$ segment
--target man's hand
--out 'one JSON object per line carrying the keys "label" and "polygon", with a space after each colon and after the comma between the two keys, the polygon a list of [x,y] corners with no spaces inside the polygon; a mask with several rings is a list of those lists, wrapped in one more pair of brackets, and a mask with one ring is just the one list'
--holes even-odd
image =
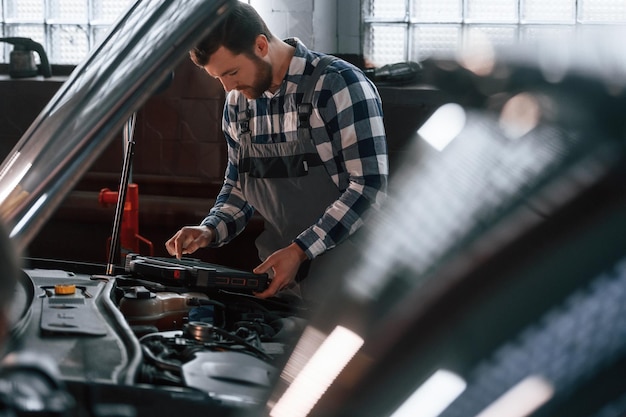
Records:
{"label": "man's hand", "polygon": [[273,253],[262,263],[253,270],[254,273],[260,274],[273,270],[273,278],[268,288],[262,292],[254,294],[260,298],[267,298],[276,295],[279,291],[293,283],[297,272],[302,262],[308,259],[304,252],[297,244],[293,243],[288,246]]}
{"label": "man's hand", "polygon": [[165,244],[167,250],[170,255],[175,256],[180,260],[183,254],[190,254],[201,248],[208,246],[214,239],[214,230],[206,226],[187,226],[182,228],[171,238]]}

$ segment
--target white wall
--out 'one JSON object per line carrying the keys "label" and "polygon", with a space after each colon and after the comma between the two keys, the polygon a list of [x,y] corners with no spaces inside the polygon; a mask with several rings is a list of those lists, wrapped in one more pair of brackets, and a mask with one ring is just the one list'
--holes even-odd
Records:
{"label": "white wall", "polygon": [[249,2],[265,20],[272,32],[280,38],[297,37],[311,49],[326,53],[361,54],[360,29],[360,0],[250,0]]}

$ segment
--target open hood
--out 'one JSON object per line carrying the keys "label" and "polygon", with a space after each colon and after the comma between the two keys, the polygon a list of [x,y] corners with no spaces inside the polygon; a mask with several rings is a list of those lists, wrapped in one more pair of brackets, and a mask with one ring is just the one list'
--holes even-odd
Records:
{"label": "open hood", "polygon": [[126,121],[159,87],[197,41],[207,34],[228,10],[233,1],[225,0],[187,0],[182,8],[177,1],[140,1],[133,4],[112,28],[107,37],[72,74],[40,114],[7,157],[0,168],[0,214],[18,251],[25,248],[80,178],[121,129]]}

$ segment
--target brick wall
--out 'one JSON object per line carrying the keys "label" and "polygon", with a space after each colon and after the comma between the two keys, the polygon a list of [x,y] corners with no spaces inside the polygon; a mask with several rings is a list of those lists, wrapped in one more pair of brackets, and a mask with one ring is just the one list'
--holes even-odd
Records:
{"label": "brick wall", "polygon": [[[181,226],[198,223],[208,212],[221,185],[226,164],[226,146],[221,129],[221,117],[225,93],[221,85],[185,58],[175,71],[171,84],[165,90],[149,99],[137,114],[132,179],[139,187],[140,198],[139,215],[140,234],[153,243],[153,254],[166,257],[164,242]],[[123,141],[121,133],[96,161],[30,245],[25,256],[104,263],[108,254],[107,241],[112,231],[114,207],[103,207],[98,202],[99,191],[105,188],[117,191],[123,159]],[[0,156],[4,158],[63,82],[64,78],[11,80],[4,76],[0,81]],[[220,249],[203,251],[198,256],[207,261],[248,268],[255,266],[257,261],[254,239],[261,229],[261,219],[255,219],[245,233],[232,244]],[[142,244],[141,250],[148,254],[150,247]]]}
{"label": "brick wall", "polygon": [[[222,86],[185,58],[179,66],[169,87],[149,100],[137,113],[132,180],[140,187],[139,230],[142,236],[152,242],[154,255],[165,256],[164,242],[183,225],[198,224],[211,207],[222,182],[226,161],[226,146],[220,127],[224,95]],[[118,136],[82,179],[28,248],[28,256],[101,263],[106,261],[108,238],[111,234],[114,207],[101,207],[97,200],[101,188],[117,190],[122,163],[122,132]],[[253,5],[259,4],[259,11],[279,37],[298,36],[309,46],[324,52],[334,53],[359,65],[363,58],[354,51],[354,35],[358,38],[360,5],[358,0],[335,1],[331,0],[289,0],[253,1]],[[0,157],[4,157],[18,140],[62,83],[64,78],[12,80],[0,75]],[[390,154],[394,161],[398,159],[407,141],[412,139],[415,131],[432,107],[432,92],[407,89],[381,88]],[[258,264],[254,240],[262,228],[261,218],[255,218],[242,235],[223,248],[200,251],[193,255],[207,261],[248,269]],[[141,253],[147,253],[150,248],[143,244]],[[337,15],[341,15],[341,25],[336,23]]]}
{"label": "brick wall", "polygon": [[[185,59],[175,71],[171,84],[162,92],[152,97],[137,113],[133,167],[134,178],[138,180],[142,178],[148,183],[158,181],[159,176],[164,182],[189,183],[193,184],[222,182],[225,165],[226,146],[221,130],[221,118],[224,100],[224,92],[220,83],[192,64],[190,60]],[[121,134],[119,140],[114,141],[107,151],[94,165],[91,172],[105,177],[107,173],[119,174],[123,142]],[[91,180],[95,179],[98,175],[91,175]],[[111,161],[118,161],[117,165]]]}
{"label": "brick wall", "polygon": [[[221,85],[192,64],[189,60],[184,60],[176,71],[171,84],[165,91],[151,98],[137,114],[132,180],[139,185],[140,201],[140,235],[153,242],[155,255],[166,255],[163,244],[180,226],[198,223],[210,208],[222,182],[226,161],[226,147],[220,125],[224,94]],[[106,262],[106,243],[112,228],[113,207],[101,207],[98,203],[99,190],[106,188],[117,191],[122,163],[122,132],[95,163],[31,244],[26,255],[91,262]],[[344,52],[356,54],[358,50],[338,50],[337,2],[333,0],[284,0],[252,1],[278,37],[297,36],[311,48],[330,53]],[[62,79],[48,80],[36,79],[21,81],[5,80],[0,83],[0,156],[4,158],[59,87]],[[260,219],[255,219],[242,235],[224,248],[204,251],[198,256],[205,260],[240,267],[253,267],[257,262],[253,241],[262,228]],[[350,16],[358,22],[359,0],[344,0],[341,7],[357,10]],[[351,28],[355,25],[342,25],[344,34]],[[59,244],[60,237],[67,243]],[[352,37],[360,35],[353,32]]]}

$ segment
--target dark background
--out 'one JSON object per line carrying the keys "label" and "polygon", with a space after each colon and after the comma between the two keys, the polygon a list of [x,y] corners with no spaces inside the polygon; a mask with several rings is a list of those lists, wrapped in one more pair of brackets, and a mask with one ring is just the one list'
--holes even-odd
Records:
{"label": "dark background", "polygon": [[[153,255],[167,256],[163,243],[182,226],[198,224],[210,209],[221,185],[226,164],[226,145],[220,127],[224,95],[221,84],[185,59],[176,70],[170,86],[150,99],[137,113],[132,179],[139,187],[139,234],[153,244]],[[102,207],[98,198],[101,189],[118,190],[123,158],[123,138],[122,131],[71,192],[55,214],[29,246],[24,256],[101,263],[107,263],[108,241],[112,231],[114,206]],[[0,66],[0,158],[5,157],[59,88],[73,68],[53,66],[53,78],[9,79],[6,66]],[[415,131],[431,111],[438,94],[434,91],[419,85],[379,86],[384,108],[390,158],[390,171],[394,173],[406,144],[415,137]],[[221,248],[202,250],[192,255],[203,260],[249,270],[258,264],[254,240],[263,228],[262,218],[256,216],[243,233],[228,245]],[[150,246],[141,243],[140,252],[143,256],[150,254]],[[354,57],[343,57],[354,62]]]}

